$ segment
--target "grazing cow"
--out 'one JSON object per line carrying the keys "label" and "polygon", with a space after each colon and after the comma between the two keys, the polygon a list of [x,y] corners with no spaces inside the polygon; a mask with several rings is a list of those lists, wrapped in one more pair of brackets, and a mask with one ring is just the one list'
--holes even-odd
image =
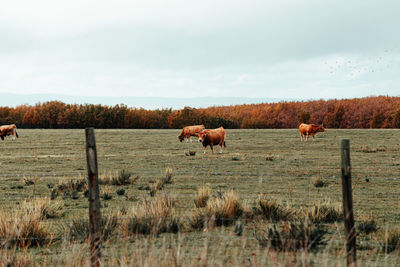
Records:
{"label": "grazing cow", "polygon": [[220,147],[220,153],[222,153],[222,146],[226,147],[225,140],[226,133],[224,128],[221,126],[222,127],[216,129],[210,130],[204,130],[197,134],[199,142],[201,142],[203,146],[204,151],[204,155],[206,153],[206,149],[209,144],[210,147],[213,154],[213,145],[219,145]]}
{"label": "grazing cow", "polygon": [[181,143],[186,137],[187,142],[189,141],[187,140],[193,141],[189,138],[192,136],[197,136],[197,132],[198,133],[205,129],[204,125],[195,125],[193,126],[187,126],[183,128],[179,136],[178,135],[178,139]]}
{"label": "grazing cow", "polygon": [[10,124],[12,125],[4,125],[0,126],[0,137],[3,141],[5,137],[11,135],[13,136],[13,140],[15,140],[16,136],[17,138],[19,137],[17,132],[16,129],[16,125],[14,124]]}
{"label": "grazing cow", "polygon": [[319,126],[314,124],[305,124],[303,123],[299,125],[300,138],[302,142],[304,136],[304,141],[307,141],[310,134],[312,137],[314,142],[314,137],[316,133],[325,131],[325,129],[323,125]]}

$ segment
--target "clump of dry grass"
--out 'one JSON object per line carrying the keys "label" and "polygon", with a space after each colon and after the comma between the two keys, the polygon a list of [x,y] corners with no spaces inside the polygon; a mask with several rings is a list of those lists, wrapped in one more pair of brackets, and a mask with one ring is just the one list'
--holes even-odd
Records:
{"label": "clump of dry grass", "polygon": [[66,182],[60,182],[58,186],[51,191],[51,199],[54,199],[62,193],[65,198],[70,198],[75,199],[79,198],[79,196],[78,192],[82,192],[88,189],[87,180],[87,178],[82,177],[74,180],[72,179]]}
{"label": "clump of dry grass", "polygon": [[162,177],[158,179],[156,183],[150,188],[150,196],[155,196],[156,192],[162,190],[166,183],[167,184],[172,184],[172,180],[173,176],[172,173],[172,169],[169,167],[167,167],[165,176]]}
{"label": "clump of dry grass", "polygon": [[185,156],[195,156],[196,155],[196,151],[192,151],[188,150],[190,151],[185,151]]}
{"label": "clump of dry grass", "polygon": [[378,227],[376,222],[375,220],[371,218],[366,218],[368,219],[359,220],[357,223],[357,233],[363,233],[367,235],[371,233],[374,233],[378,231]]}
{"label": "clump of dry grass", "polygon": [[281,251],[313,250],[317,250],[320,246],[325,244],[324,239],[325,234],[328,232],[324,227],[319,224],[314,224],[307,221],[303,222],[298,222],[296,223],[287,221],[287,222],[282,223],[278,228],[276,224],[268,225],[266,229],[256,231],[256,238],[261,246],[269,247],[274,250]]}
{"label": "clump of dry grass", "polygon": [[328,202],[324,202],[326,203],[316,203],[311,207],[302,211],[303,215],[312,222],[315,223],[332,223],[340,221],[344,220],[343,219],[343,214],[342,207],[340,203],[333,204]]}
{"label": "clump of dry grass", "polygon": [[274,155],[267,155],[266,157],[266,161],[274,161],[275,159]]}
{"label": "clump of dry grass", "polygon": [[208,186],[205,186],[198,188],[196,197],[195,197],[194,201],[197,208],[202,208],[206,206],[207,205],[207,201],[210,199],[211,195],[211,188]]}
{"label": "clump of dry grass", "polygon": [[243,208],[239,200],[239,195],[233,190],[229,190],[222,195],[222,198],[217,198],[208,200],[206,208],[207,217],[214,222],[216,226],[225,225],[230,225],[243,214]]}
{"label": "clump of dry grass", "polygon": [[99,184],[108,185],[117,185],[115,186],[127,185],[135,183],[139,178],[139,176],[132,177],[132,173],[128,171],[123,169],[116,175],[112,173],[107,173],[99,175]]}
{"label": "clump of dry grass", "polygon": [[282,205],[276,200],[267,199],[264,195],[260,195],[256,203],[255,207],[253,207],[253,211],[254,215],[258,215],[263,217],[271,221],[273,221],[288,220],[293,218],[295,214],[294,210],[288,206],[285,207]]}
{"label": "clump of dry grass", "polygon": [[179,231],[180,227],[182,226],[181,222],[175,213],[175,201],[171,197],[164,195],[166,196],[159,197],[149,200],[144,200],[141,204],[134,206],[131,210],[127,212],[127,218],[124,219],[121,227],[123,235],[130,236],[137,234],[156,234],[167,232],[171,232],[175,233]]}
{"label": "clump of dry grass", "polygon": [[0,231],[1,247],[9,248],[11,247],[30,248],[28,247],[42,246],[49,245],[53,240],[55,236],[51,235],[43,221],[38,220],[32,217],[28,212],[24,212],[20,210],[16,212],[12,215],[0,212]]}
{"label": "clump of dry grass", "polygon": [[399,251],[400,249],[400,230],[393,230],[395,231],[385,232],[383,237],[383,241],[381,244],[381,248],[383,252],[387,253],[391,253],[397,250]]}
{"label": "clump of dry grass", "polygon": [[22,252],[19,251],[14,249],[9,249],[0,252],[0,266],[4,266],[11,267],[16,266],[20,267],[31,266],[35,266],[34,262],[32,259],[33,257],[26,252],[26,250]]}
{"label": "clump of dry grass", "polygon": [[30,200],[26,200],[22,202],[21,209],[24,210],[30,216],[32,220],[42,220],[52,218],[56,218],[64,216],[65,212],[64,210],[65,206],[63,202],[58,200],[56,201],[51,201],[50,198],[44,197],[46,198],[37,198]]}
{"label": "clump of dry grass", "polygon": [[[81,217],[73,219],[70,223],[60,226],[62,227],[61,232],[63,232],[66,238],[71,241],[77,240],[83,242],[89,238],[89,221],[87,217],[84,218]],[[101,226],[101,240],[108,240],[115,232],[118,228],[120,224],[121,217],[120,213],[116,213],[111,215],[102,216],[100,224]]]}

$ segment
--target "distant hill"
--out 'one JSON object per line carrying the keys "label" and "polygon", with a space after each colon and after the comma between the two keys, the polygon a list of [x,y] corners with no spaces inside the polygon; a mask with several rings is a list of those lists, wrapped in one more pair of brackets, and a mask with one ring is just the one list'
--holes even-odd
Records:
{"label": "distant hill", "polygon": [[198,108],[202,108],[214,106],[222,106],[244,104],[268,103],[295,100],[293,99],[269,98],[253,98],[231,97],[211,97],[189,98],[178,98],[156,97],[113,97],[91,96],[71,96],[63,95],[41,94],[21,95],[0,93],[0,106],[5,106],[14,107],[25,104],[32,105],[41,102],[53,101],[55,100],[70,104],[96,104],[109,105],[124,104],[130,107],[135,107],[149,109],[158,109],[167,108],[180,109],[186,106]]}

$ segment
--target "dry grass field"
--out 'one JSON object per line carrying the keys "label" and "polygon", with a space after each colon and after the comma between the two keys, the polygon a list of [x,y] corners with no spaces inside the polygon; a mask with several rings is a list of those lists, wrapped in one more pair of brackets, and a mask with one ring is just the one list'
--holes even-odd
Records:
{"label": "dry grass field", "polygon": [[[345,266],[343,222],[339,218],[321,219],[314,211],[326,206],[340,211],[341,193],[339,143],[342,138],[350,138],[353,182],[353,194],[356,223],[360,230],[357,237],[359,262],[364,266],[399,266],[400,259],[400,218],[400,130],[328,130],[317,135],[315,141],[301,142],[297,130],[228,130],[226,140],[227,147],[223,153],[203,154],[202,145],[195,141],[180,143],[177,139],[180,130],[96,130],[99,169],[102,213],[105,218],[106,240],[103,246],[104,266],[259,266]],[[28,130],[20,129],[18,140],[12,141],[10,137],[0,144],[0,166],[2,182],[0,186],[0,216],[1,264],[53,266],[57,265],[76,266],[87,264],[88,245],[84,218],[88,216],[88,202],[85,196],[86,163],[84,130]],[[290,242],[294,236],[285,236],[289,232],[302,232],[289,223],[309,223],[310,218],[321,229],[321,243],[298,245]],[[267,232],[271,230],[281,234],[274,240]]]}

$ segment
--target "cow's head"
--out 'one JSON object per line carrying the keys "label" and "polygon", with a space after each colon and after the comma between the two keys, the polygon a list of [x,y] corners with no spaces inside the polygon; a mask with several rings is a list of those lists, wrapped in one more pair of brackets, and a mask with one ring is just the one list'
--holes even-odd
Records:
{"label": "cow's head", "polygon": [[178,138],[178,139],[181,143],[184,139],[184,136],[183,135],[179,135]]}
{"label": "cow's head", "polygon": [[325,126],[324,128],[323,124],[319,126],[317,131],[320,132],[324,132],[325,130]]}
{"label": "cow's head", "polygon": [[208,132],[206,132],[202,131],[204,132],[200,132],[196,134],[194,134],[198,137],[198,141],[202,143],[203,143],[203,142],[206,138],[208,134]]}

